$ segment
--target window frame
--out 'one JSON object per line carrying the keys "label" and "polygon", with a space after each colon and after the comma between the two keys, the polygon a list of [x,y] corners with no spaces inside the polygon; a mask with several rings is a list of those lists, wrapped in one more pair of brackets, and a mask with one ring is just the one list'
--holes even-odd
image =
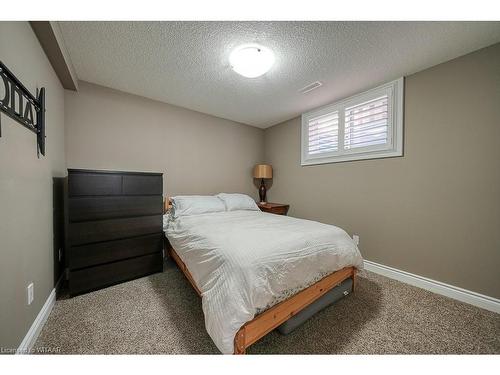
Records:
{"label": "window frame", "polygon": [[[359,160],[363,160],[403,156],[403,119],[404,77],[398,79],[372,89],[336,102],[326,105],[302,114],[301,123],[301,165],[303,166]],[[344,146],[345,124],[345,108],[365,102],[385,95],[388,95],[388,119],[387,123],[388,131],[388,141],[386,144],[363,147],[345,150]],[[337,151],[326,152],[315,155],[309,155],[309,119],[326,114],[331,113],[337,111],[339,112],[338,135],[338,147]]]}

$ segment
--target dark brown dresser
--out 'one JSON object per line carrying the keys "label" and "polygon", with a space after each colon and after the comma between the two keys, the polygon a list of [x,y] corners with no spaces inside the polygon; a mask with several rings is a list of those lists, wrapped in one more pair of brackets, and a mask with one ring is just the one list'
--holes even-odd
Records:
{"label": "dark brown dresser", "polygon": [[163,270],[163,231],[162,227],[163,201],[162,173],[149,173],[69,169],[66,187],[65,201],[66,235],[66,266],[68,270],[69,292],[71,296],[86,292]]}

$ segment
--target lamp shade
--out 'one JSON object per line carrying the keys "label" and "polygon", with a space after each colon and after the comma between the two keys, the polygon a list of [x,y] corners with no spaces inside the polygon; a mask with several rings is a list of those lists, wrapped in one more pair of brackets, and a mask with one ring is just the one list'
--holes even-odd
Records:
{"label": "lamp shade", "polygon": [[256,178],[261,178],[268,179],[272,178],[272,167],[271,165],[259,164],[261,165],[256,165],[254,168],[253,177]]}

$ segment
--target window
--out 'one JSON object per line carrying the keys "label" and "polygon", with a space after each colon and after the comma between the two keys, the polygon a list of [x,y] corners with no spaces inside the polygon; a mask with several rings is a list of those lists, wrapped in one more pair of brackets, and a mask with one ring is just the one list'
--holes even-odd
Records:
{"label": "window", "polygon": [[397,80],[366,92],[303,114],[302,119],[302,165],[307,165],[340,162],[344,161],[402,156],[403,136],[403,77]]}

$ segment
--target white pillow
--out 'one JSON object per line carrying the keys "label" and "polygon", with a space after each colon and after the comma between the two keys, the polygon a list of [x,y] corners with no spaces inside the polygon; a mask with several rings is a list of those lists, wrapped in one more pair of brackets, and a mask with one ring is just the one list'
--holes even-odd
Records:
{"label": "white pillow", "polygon": [[228,194],[230,193],[221,193],[217,195],[224,203],[227,211],[244,210],[259,210],[257,205],[253,199],[249,196],[244,194],[236,193]]}
{"label": "white pillow", "polygon": [[201,196],[194,195],[190,196],[177,196],[171,198],[173,215],[175,217],[207,213],[216,212],[224,212],[226,209],[223,201],[215,196]]}

